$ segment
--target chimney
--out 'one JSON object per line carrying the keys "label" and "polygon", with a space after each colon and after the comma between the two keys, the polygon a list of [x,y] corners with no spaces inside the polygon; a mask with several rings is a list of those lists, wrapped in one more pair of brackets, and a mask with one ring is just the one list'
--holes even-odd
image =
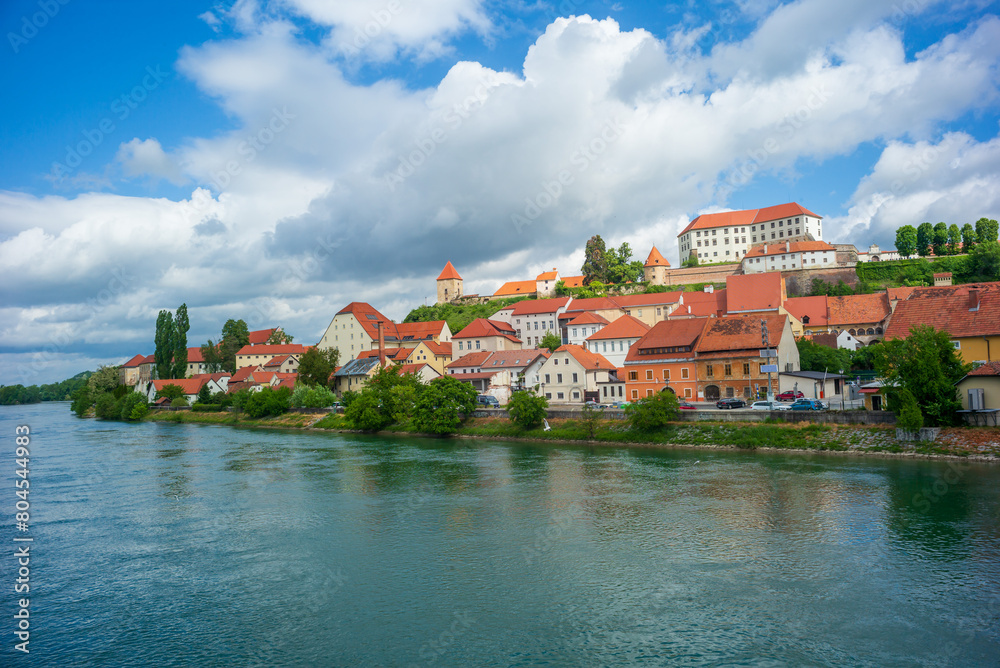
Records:
{"label": "chimney", "polygon": [[384,345],[384,330],[382,321],[377,321],[378,333],[378,338],[379,362],[380,368],[384,368],[386,365],[386,359]]}
{"label": "chimney", "polygon": [[768,254],[767,253],[768,248],[768,244],[764,244],[764,255]]}
{"label": "chimney", "polygon": [[704,292],[709,294],[714,293],[714,285],[710,284],[704,287]]}
{"label": "chimney", "polygon": [[790,242],[786,241],[785,243],[786,247],[786,253],[790,252]]}
{"label": "chimney", "polygon": [[969,294],[969,310],[972,311],[978,310],[979,306],[979,289],[970,289]]}

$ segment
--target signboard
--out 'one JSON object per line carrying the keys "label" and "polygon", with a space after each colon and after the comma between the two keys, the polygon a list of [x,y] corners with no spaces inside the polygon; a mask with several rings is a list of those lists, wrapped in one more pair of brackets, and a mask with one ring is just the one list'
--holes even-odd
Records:
{"label": "signboard", "polygon": [[778,356],[776,350],[772,349],[759,349],[759,357],[766,358],[772,357],[776,358]]}
{"label": "signboard", "polygon": [[773,365],[761,365],[760,369],[761,373],[778,373],[778,365],[771,364]]}

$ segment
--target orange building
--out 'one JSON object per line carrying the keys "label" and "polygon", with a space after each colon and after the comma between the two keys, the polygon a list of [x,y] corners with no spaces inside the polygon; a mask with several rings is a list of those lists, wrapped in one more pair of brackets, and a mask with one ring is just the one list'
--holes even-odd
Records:
{"label": "orange building", "polygon": [[631,401],[653,395],[664,390],[673,391],[678,397],[692,399],[697,397],[696,361],[695,348],[709,320],[705,318],[660,321],[656,324],[638,341],[631,347],[625,360],[625,378],[627,399]]}

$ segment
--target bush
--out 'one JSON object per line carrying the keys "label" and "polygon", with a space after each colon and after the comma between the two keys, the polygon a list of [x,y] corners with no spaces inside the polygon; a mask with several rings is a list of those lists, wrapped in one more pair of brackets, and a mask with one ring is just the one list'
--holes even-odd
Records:
{"label": "bush", "polygon": [[416,428],[422,432],[442,435],[456,432],[463,419],[460,415],[469,416],[476,408],[477,393],[471,384],[462,382],[449,375],[434,380],[428,385],[420,388],[413,420]]}
{"label": "bush", "polygon": [[76,390],[73,395],[73,401],[71,405],[71,410],[79,417],[83,417],[87,411],[93,404],[91,397],[91,393],[87,386],[83,386]]}
{"label": "bush", "polygon": [[665,427],[668,423],[677,419],[679,414],[679,401],[673,393],[668,391],[663,391],[653,396],[643,398],[626,407],[626,416],[632,430],[643,432],[651,432]]}
{"label": "bush", "polygon": [[114,397],[110,392],[102,392],[97,398],[95,402],[95,413],[98,418],[102,419],[111,420],[118,419],[121,414],[121,409]]}
{"label": "bush", "polygon": [[189,402],[186,397],[182,396],[181,397],[177,397],[171,400],[170,405],[172,407],[189,407]]}
{"label": "bush", "polygon": [[273,389],[268,386],[257,392],[252,392],[242,408],[250,418],[258,418],[281,415],[289,410],[291,392],[286,388]]}
{"label": "bush", "polygon": [[146,396],[138,392],[134,391],[124,397],[121,401],[121,406],[120,419],[128,421],[133,421],[138,420],[145,416],[148,411],[148,408]]}
{"label": "bush", "polygon": [[548,400],[544,397],[535,395],[525,391],[519,391],[513,393],[507,407],[508,413],[512,422],[523,429],[530,429],[541,425],[547,414]]}
{"label": "bush", "polygon": [[321,386],[311,386],[301,383],[297,383],[295,388],[291,395],[291,406],[298,408],[321,408],[331,406],[336,400],[335,396],[328,388]]}
{"label": "bush", "polygon": [[917,402],[912,393],[905,389],[900,389],[894,393],[899,407],[897,422],[897,427],[906,431],[915,432],[921,429],[924,424],[924,419]]}
{"label": "bush", "polygon": [[365,391],[352,398],[350,405],[345,408],[345,417],[355,428],[367,431],[379,431],[393,422],[382,410],[378,397],[373,393]]}
{"label": "bush", "polygon": [[225,407],[219,404],[210,404],[196,403],[191,406],[192,411],[197,412],[221,412],[225,410]]}
{"label": "bush", "polygon": [[156,393],[156,399],[164,398],[165,397],[169,399],[175,399],[183,396],[184,394],[183,388],[177,385],[169,384],[164,386],[161,390]]}

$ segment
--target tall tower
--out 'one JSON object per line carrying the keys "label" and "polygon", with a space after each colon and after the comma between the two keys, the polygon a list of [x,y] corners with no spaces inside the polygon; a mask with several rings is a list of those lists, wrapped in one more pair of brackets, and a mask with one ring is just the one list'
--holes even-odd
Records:
{"label": "tall tower", "polygon": [[654,245],[647,259],[644,264],[644,280],[653,285],[667,285],[666,275],[670,267],[669,262],[665,259]]}
{"label": "tall tower", "polygon": [[449,260],[437,279],[437,303],[440,304],[448,303],[460,297],[463,293],[463,280]]}

